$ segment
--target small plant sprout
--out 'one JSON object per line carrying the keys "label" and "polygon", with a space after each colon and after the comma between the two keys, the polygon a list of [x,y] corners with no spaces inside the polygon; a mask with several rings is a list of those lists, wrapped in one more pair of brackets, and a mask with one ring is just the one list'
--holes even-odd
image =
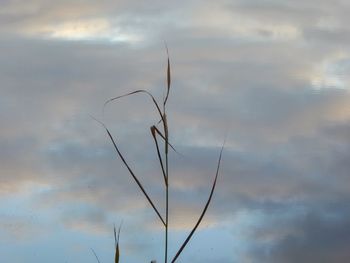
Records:
{"label": "small plant sprout", "polygon": [[[151,102],[155,108],[158,115],[158,122],[150,127],[150,132],[154,142],[155,148],[161,171],[164,183],[165,193],[164,199],[165,205],[165,212],[161,213],[152,200],[139,179],[134,172],[126,159],[118,147],[117,141],[105,124],[100,121],[95,119],[97,121],[103,126],[118,156],[139,188],[155,213],[164,229],[164,262],[176,262],[200,224],[207,210],[212,198],[216,185],[219,173],[223,149],[225,143],[222,145],[217,162],[216,172],[207,201],[195,225],[175,254],[171,260],[168,254],[169,226],[169,190],[170,186],[169,175],[169,149],[176,151],[172,144],[169,141],[169,128],[167,116],[167,104],[171,89],[171,73],[169,53],[166,45],[167,58],[166,81],[166,92],[161,104],[159,103],[151,93],[146,90],[140,89],[120,96],[114,97],[106,101],[103,107],[103,110],[110,103],[129,96],[141,94],[145,95],[150,98]],[[115,226],[114,228],[114,234],[116,251],[115,258],[115,263],[119,262],[119,241],[120,227],[117,234]]]}
{"label": "small plant sprout", "polygon": [[121,228],[122,224],[121,223],[118,229],[118,233],[116,232],[116,228],[114,225],[114,232],[115,248],[115,263],[119,263],[120,252],[119,251],[119,241]]}
{"label": "small plant sprout", "polygon": [[[115,263],[119,263],[120,254],[119,249],[119,240],[120,234],[122,223],[121,223],[118,229],[118,233],[114,224],[114,232],[115,250]],[[98,256],[94,250],[94,249],[91,248],[91,250],[94,255],[97,262],[97,263],[101,263],[101,262]]]}

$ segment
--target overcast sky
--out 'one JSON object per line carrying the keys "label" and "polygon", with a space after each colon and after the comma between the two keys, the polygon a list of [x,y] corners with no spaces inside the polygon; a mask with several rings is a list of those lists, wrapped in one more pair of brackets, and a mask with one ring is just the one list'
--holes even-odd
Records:
{"label": "overcast sky", "polygon": [[283,1],[275,0],[211,0],[161,1],[108,0],[98,1],[1,0],[0,19],[0,263],[58,263],[97,262],[89,248],[94,248],[102,263],[112,262],[114,254],[113,225],[123,223],[120,245],[122,263],[163,261],[163,229],[157,217],[118,158],[103,128],[90,115],[104,121],[116,138],[123,152],[161,212],[165,213],[163,183],[149,128],[159,120],[149,98],[139,95],[121,100],[108,106],[102,115],[103,104],[107,99],[138,89],[146,89],[161,101],[166,89],[166,53],[164,41],[168,44],[172,68],[172,88],[168,103],[168,114],[171,142],[181,154],[170,153],[170,256],[174,255],[197,219],[208,197],[221,145],[227,133],[227,139],[218,184],[211,204],[201,226],[177,262],[188,263],[239,263],[346,262],[350,257],[350,31],[350,2],[346,0]]}

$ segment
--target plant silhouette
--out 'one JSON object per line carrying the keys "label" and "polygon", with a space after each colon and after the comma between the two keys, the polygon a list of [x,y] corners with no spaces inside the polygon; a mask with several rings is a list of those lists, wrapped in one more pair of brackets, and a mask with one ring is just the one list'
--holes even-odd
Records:
{"label": "plant silhouette", "polygon": [[[119,148],[115,138],[105,124],[96,119],[104,128],[115,150],[117,155],[124,165],[142,193],[156,214],[164,228],[165,241],[164,244],[164,262],[167,263],[169,259],[168,252],[169,222],[169,190],[170,186],[169,179],[169,148],[176,152],[175,148],[173,146],[169,141],[169,127],[167,117],[167,104],[171,89],[171,71],[169,53],[166,45],[167,58],[166,81],[166,94],[161,104],[158,103],[158,102],[152,94],[146,90],[141,89],[119,96],[111,98],[104,103],[103,110],[110,103],[125,97],[140,94],[148,96],[153,104],[159,116],[159,121],[150,127],[150,131],[153,138],[157,156],[163,177],[165,192],[165,215],[162,215],[157,208],[147,192],[122,153]],[[223,143],[219,155],[215,175],[207,201],[195,225],[190,232],[187,237],[171,260],[172,263],[176,261],[186,246],[197,229],[206,213],[214,192],[218,178],[224,145],[226,143]],[[114,234],[116,251],[115,254],[115,263],[119,263],[119,241],[120,227],[117,235],[115,226],[114,228]],[[93,251],[97,259],[96,253]]]}

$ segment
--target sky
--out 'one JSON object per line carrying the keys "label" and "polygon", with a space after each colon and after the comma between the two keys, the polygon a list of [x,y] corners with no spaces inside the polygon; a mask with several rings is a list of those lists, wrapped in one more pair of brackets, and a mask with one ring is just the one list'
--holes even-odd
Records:
{"label": "sky", "polygon": [[105,131],[91,116],[103,121],[114,135],[121,150],[163,215],[164,211],[164,185],[149,127],[158,122],[158,117],[150,99],[140,94],[111,103],[102,111],[104,102],[110,98],[139,89],[147,89],[160,101],[165,95],[167,55],[164,42],[168,45],[171,64],[172,84],[167,106],[170,141],[179,153],[169,152],[170,212],[169,258],[173,257],[196,222],[207,200],[215,173],[220,148],[227,135],[218,182],[210,206],[199,228],[177,262],[206,263],[216,262],[233,263],[346,262],[350,257],[350,64],[350,2],[345,0],[306,0],[302,1],[252,0],[210,0],[162,1],[107,0],[95,1],[1,0],[0,19],[0,257],[1,263],[74,262],[96,263],[91,247],[103,262],[113,262],[114,252],[113,225],[123,222],[120,239],[121,263],[163,261],[164,235],[162,225],[117,156]]}

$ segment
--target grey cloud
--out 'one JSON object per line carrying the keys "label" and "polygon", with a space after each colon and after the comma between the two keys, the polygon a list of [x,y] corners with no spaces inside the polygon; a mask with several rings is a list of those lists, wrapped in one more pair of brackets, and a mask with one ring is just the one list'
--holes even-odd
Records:
{"label": "grey cloud", "polygon": [[[349,92],[346,85],[345,89],[328,88],[315,90],[309,78],[315,66],[339,51],[346,52],[344,32],[345,16],[335,17],[342,24],[339,30],[316,28],[319,18],[341,14],[342,3],[316,5],[310,2],[294,4],[269,1],[259,4],[255,1],[236,2],[231,9],[258,20],[276,23],[281,20],[300,29],[304,38],[287,41],[270,39],[269,32],[260,32],[265,40],[254,41],[240,36],[228,36],[207,24],[191,24],[192,16],[198,13],[187,10],[182,20],[177,18],[182,8],[165,7],[166,3],[150,5],[125,2],[102,2],[78,12],[79,3],[66,14],[68,1],[50,5],[42,1],[30,3],[16,14],[1,14],[2,24],[0,51],[0,77],[1,81],[0,114],[1,128],[0,132],[1,192],[3,196],[20,194],[29,182],[39,187],[33,195],[33,207],[53,213],[67,227],[77,227],[78,222],[85,222],[86,229],[97,228],[108,232],[109,224],[116,219],[126,218],[130,229],[146,220],[144,233],[152,235],[157,220],[130,177],[116,156],[103,129],[88,116],[91,114],[104,121],[115,135],[121,148],[162,210],[162,180],[148,127],[158,121],[156,113],[145,97],[137,96],[108,105],[103,118],[101,112],[103,103],[108,98],[141,88],[154,92],[157,98],[163,98],[165,82],[165,52],[159,36],[167,40],[171,55],[173,83],[169,105],[170,134],[172,142],[184,157],[171,152],[171,171],[174,224],[181,233],[192,225],[206,200],[214,174],[220,145],[228,128],[228,139],[217,189],[204,226],[229,221],[242,211],[270,213],[277,217],[254,231],[264,240],[271,238],[276,243],[256,244],[252,239],[249,248],[254,260],[262,258],[268,262],[315,261],[324,259],[342,262],[341,255],[347,255],[342,245],[349,241],[346,236],[348,214],[344,200],[349,199]],[[154,33],[147,44],[107,43],[100,41],[83,41],[69,42],[11,35],[8,31],[20,29],[25,21],[35,23],[64,21],[77,17],[97,17],[106,12],[108,18],[122,13],[122,18],[116,22],[127,28],[134,28]],[[127,247],[145,250],[155,248],[131,232]],[[338,72],[347,75],[347,58],[337,60]],[[285,219],[290,214],[283,226],[289,231],[280,232],[273,228],[280,218]],[[164,16],[170,12],[170,18],[162,20],[157,15],[161,10]],[[307,214],[298,214],[298,207],[307,208]],[[335,213],[337,218],[328,218],[327,213]],[[321,206],[325,203],[332,203],[333,208]],[[197,6],[197,2],[189,2],[186,6]],[[311,256],[307,249],[318,251]],[[327,29],[334,36],[330,41]],[[136,13],[140,19],[129,17]],[[219,8],[225,5],[218,1]]]}
{"label": "grey cloud", "polygon": [[[349,255],[347,248],[349,241],[348,225],[349,215],[347,207],[342,201],[339,205],[334,206],[338,209],[323,205],[322,210],[315,210],[312,208],[303,215],[280,223],[278,219],[273,220],[276,226],[271,225],[264,229],[259,230],[255,232],[256,236],[260,242],[257,250],[251,253],[255,256],[255,262],[308,262],[312,261],[323,262],[344,262]],[[284,235],[274,237],[276,239],[265,243],[263,237],[267,238],[269,234],[273,233],[278,226],[282,226],[284,231],[289,228],[290,232]],[[277,214],[275,218],[280,218]],[[283,231],[278,232],[283,234]]]}

